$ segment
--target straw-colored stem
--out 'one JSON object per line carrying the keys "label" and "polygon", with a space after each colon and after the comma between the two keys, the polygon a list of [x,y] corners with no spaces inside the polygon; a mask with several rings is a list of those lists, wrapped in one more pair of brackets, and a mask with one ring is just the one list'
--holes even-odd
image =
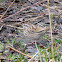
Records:
{"label": "straw-colored stem", "polygon": [[52,53],[52,59],[54,57],[53,48],[53,42],[52,31],[51,21],[50,12],[49,4],[49,0],[48,1],[48,11],[49,15],[50,25],[51,37],[52,47],[51,45]]}

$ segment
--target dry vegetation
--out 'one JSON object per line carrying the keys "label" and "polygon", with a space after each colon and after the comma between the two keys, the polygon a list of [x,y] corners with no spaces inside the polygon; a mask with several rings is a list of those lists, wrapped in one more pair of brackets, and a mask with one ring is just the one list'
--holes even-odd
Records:
{"label": "dry vegetation", "polygon": [[62,1],[60,0],[56,0],[58,1],[54,0],[55,1],[50,0],[51,1],[47,0],[41,0],[43,1],[39,0],[0,0],[0,62],[62,62]]}

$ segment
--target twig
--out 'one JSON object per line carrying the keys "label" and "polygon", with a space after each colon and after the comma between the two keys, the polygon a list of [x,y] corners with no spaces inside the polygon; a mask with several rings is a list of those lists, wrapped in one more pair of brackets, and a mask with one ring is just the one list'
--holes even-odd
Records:
{"label": "twig", "polygon": [[[62,11],[60,11],[60,10],[53,7],[49,7],[51,9],[55,10],[59,12],[62,12]],[[48,8],[48,6],[45,4],[42,5],[41,3],[40,5],[44,6]]]}
{"label": "twig", "polygon": [[2,15],[0,19],[2,19],[7,12],[8,10],[14,2],[15,0],[9,5],[9,6],[3,15]]}
{"label": "twig", "polygon": [[31,58],[32,57],[28,55],[21,52],[10,46],[8,47],[19,53],[27,57]]}
{"label": "twig", "polygon": [[34,59],[34,57],[40,52],[38,52],[27,62],[32,62],[30,61]]}
{"label": "twig", "polygon": [[10,25],[5,25],[11,27],[12,27],[23,30],[23,28],[18,27]]}
{"label": "twig", "polygon": [[53,42],[52,31],[51,19],[50,12],[49,4],[49,0],[48,1],[48,9],[49,15],[50,25],[51,37],[52,47],[51,45],[52,51],[52,59],[54,57],[53,46]]}
{"label": "twig", "polygon": [[43,1],[40,1],[34,4],[23,9],[19,11],[12,15],[10,15],[7,17],[1,20],[4,22],[5,19],[6,21],[6,19],[11,17],[17,14],[22,11],[27,9],[37,4],[39,4],[45,2],[47,0]]}
{"label": "twig", "polygon": [[34,20],[37,19],[41,17],[43,17],[43,15],[47,12],[43,12],[42,14],[41,12],[41,15],[37,17],[28,19],[28,20],[32,19],[32,21],[36,21]]}

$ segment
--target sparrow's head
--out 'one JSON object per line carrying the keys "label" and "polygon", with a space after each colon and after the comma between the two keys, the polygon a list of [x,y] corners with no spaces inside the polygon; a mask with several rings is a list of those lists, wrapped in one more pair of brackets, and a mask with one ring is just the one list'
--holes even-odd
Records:
{"label": "sparrow's head", "polygon": [[36,30],[36,26],[30,23],[27,23],[23,24],[23,29],[26,30],[31,31]]}

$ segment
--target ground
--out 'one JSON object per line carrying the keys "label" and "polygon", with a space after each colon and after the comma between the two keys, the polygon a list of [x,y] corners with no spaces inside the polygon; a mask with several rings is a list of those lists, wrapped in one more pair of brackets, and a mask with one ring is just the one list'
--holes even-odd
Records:
{"label": "ground", "polygon": [[[23,60],[23,59],[27,61],[27,59],[23,56],[19,54],[17,54],[21,52],[16,53],[18,52],[16,50],[22,51],[22,52],[30,55],[30,57],[32,53],[32,55],[35,54],[37,51],[37,46],[36,48],[35,43],[33,44],[32,42],[36,41],[31,39],[25,37],[23,34],[23,28],[22,30],[23,26],[21,25],[28,22],[33,24],[37,26],[44,27],[48,30],[45,30],[40,33],[42,33],[44,32],[43,36],[42,34],[39,40],[37,40],[37,45],[41,51],[41,49],[45,49],[45,48],[49,50],[51,49],[51,37],[50,33],[51,33],[50,29],[48,29],[50,26],[49,14],[48,10],[48,6],[46,1],[35,0],[31,1],[30,0],[26,1],[27,0],[20,1],[16,0],[16,1],[9,0],[5,0],[5,1],[0,2],[0,18],[1,16],[0,25],[0,47],[1,45],[0,51],[1,55],[0,53],[1,57],[0,60],[5,62],[10,61],[16,61],[14,60],[18,61],[17,58],[17,56],[20,61],[19,62]],[[60,52],[59,53],[61,58],[61,52],[62,38],[61,40],[62,36],[62,5],[61,1],[55,2],[57,1],[53,2],[55,1],[50,1],[50,12],[52,27],[52,31],[54,43],[53,45],[55,46],[54,49],[56,48],[57,52]],[[47,60],[49,61],[49,57],[51,60],[50,55]],[[58,55],[56,52],[55,56],[59,56]],[[15,50],[11,49],[13,48],[17,49]],[[46,53],[45,51],[42,53]],[[23,58],[21,58],[20,60],[20,56],[21,57]],[[43,58],[42,60],[44,61]],[[38,57],[37,58],[38,60]]]}

